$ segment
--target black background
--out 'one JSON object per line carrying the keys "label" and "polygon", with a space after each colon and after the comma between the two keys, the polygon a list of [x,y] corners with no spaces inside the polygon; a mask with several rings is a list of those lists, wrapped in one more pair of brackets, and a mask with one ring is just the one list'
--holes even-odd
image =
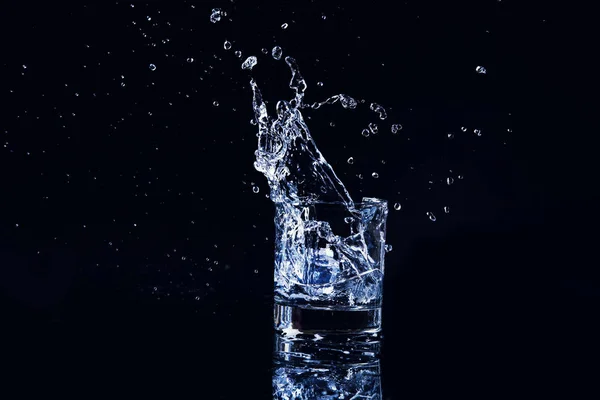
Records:
{"label": "black background", "polygon": [[[251,53],[260,59],[253,72],[269,104],[291,97],[288,68],[259,51],[277,45],[297,60],[308,85],[307,97],[311,103],[341,92],[367,102],[354,112],[336,105],[304,113],[317,144],[355,198],[375,195],[389,200],[388,241],[394,248],[386,257],[382,374],[384,399],[425,398],[441,394],[468,396],[573,390],[589,379],[587,340],[595,323],[600,285],[595,267],[596,183],[591,132],[576,115],[586,86],[578,86],[585,69],[572,72],[574,55],[584,48],[563,10],[550,5],[492,0],[436,3],[425,1],[348,3],[344,2],[138,2],[58,4],[11,3],[2,7],[3,58],[0,67],[0,90],[3,101],[0,158],[0,328],[11,337],[3,341],[11,370],[35,388],[43,376],[62,389],[81,385],[88,391],[154,392],[160,386],[198,398],[269,398],[271,385],[273,212],[264,178],[252,167],[256,128],[249,123],[252,116],[249,74],[238,66]],[[371,101],[387,107],[388,119],[381,122],[367,107]],[[213,7],[222,7],[229,14],[214,25],[208,20]],[[365,139],[360,133],[370,121],[380,124],[380,132]],[[404,128],[395,136],[389,130],[390,123],[400,123]],[[485,75],[474,72],[478,64],[488,69]],[[230,51],[222,49],[226,39],[234,44]]]}

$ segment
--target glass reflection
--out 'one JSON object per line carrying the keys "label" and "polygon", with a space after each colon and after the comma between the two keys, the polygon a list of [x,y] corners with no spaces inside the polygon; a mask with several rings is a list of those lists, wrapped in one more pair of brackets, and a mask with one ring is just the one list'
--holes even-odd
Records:
{"label": "glass reflection", "polygon": [[275,334],[274,364],[272,378],[273,400],[298,400],[361,399],[382,400],[382,394],[379,356],[381,344],[377,337],[371,335],[353,336],[336,336],[322,337],[318,335],[288,336]]}

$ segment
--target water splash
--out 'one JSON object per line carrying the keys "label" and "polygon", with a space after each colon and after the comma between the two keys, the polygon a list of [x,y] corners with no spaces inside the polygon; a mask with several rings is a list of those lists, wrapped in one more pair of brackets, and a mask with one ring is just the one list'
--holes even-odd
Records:
{"label": "water splash", "polygon": [[385,109],[380,105],[376,103],[371,103],[370,105],[370,109],[378,114],[380,119],[383,120],[384,120],[387,118],[387,114]]}
{"label": "water splash", "polygon": [[[345,187],[317,147],[301,113],[301,109],[308,107],[304,102],[307,85],[294,59],[288,56],[284,59],[291,71],[289,86],[294,92],[294,96],[290,101],[282,100],[276,103],[276,118],[271,118],[256,82],[252,78],[250,82],[253,93],[253,108],[258,127],[258,148],[255,152],[254,168],[266,176],[270,190],[270,197],[276,206],[275,224],[277,228],[275,271],[277,301],[305,301],[311,304],[319,301],[332,305],[332,298],[338,304],[360,307],[374,304],[381,300],[382,256],[384,250],[385,234],[381,234],[387,214],[387,202],[377,199],[363,197],[361,205],[355,204]],[[316,218],[322,205],[337,205],[352,222],[349,236],[335,235],[329,222]],[[344,108],[356,108],[357,102],[349,96],[339,94],[311,107],[318,108],[322,105],[340,102]]]}
{"label": "water splash", "polygon": [[282,56],[282,48],[279,46],[274,46],[272,50],[272,57],[276,60],[280,60]]}
{"label": "water splash", "polygon": [[222,18],[222,17],[228,15],[222,9],[218,8],[213,8],[210,16],[210,20],[212,23],[216,23],[219,22]]}
{"label": "water splash", "polygon": [[255,66],[257,65],[257,60],[256,56],[250,56],[243,62],[241,68],[246,70],[250,70]]}

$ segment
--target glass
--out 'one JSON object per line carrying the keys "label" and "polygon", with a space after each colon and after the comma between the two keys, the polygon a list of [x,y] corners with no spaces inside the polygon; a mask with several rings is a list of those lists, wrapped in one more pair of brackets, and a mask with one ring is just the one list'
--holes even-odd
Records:
{"label": "glass", "polygon": [[308,204],[275,203],[276,209],[275,277],[275,328],[279,331],[296,330],[303,333],[362,333],[377,332],[381,330],[381,312],[384,266],[386,221],[388,212],[387,201],[375,198],[363,198],[362,203],[355,203],[352,211],[342,202],[319,202]]}

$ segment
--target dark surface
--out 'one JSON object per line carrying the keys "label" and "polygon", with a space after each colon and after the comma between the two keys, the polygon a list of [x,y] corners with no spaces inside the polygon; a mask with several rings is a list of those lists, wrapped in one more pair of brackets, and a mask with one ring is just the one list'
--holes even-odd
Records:
{"label": "dark surface", "polygon": [[[212,3],[144,3],[60,5],[2,5],[2,27],[5,43],[0,82],[3,103],[0,156],[0,328],[8,336],[3,345],[11,372],[35,389],[85,387],[87,391],[142,395],[166,387],[171,396],[226,399],[271,397],[273,209],[263,177],[251,167],[255,141],[247,76],[231,52],[239,48],[247,56],[278,44],[297,59],[308,83],[311,102],[341,92],[388,106],[388,122],[403,123],[400,137],[381,134],[366,141],[359,132],[374,116],[351,118],[336,107],[312,113],[308,123],[319,146],[354,196],[376,196],[403,203],[401,211],[390,210],[387,241],[395,247],[386,257],[382,373],[384,399],[423,398],[444,395],[476,397],[563,392],[574,399],[573,389],[595,398],[585,384],[590,381],[591,347],[600,289],[596,263],[597,196],[594,149],[578,111],[576,74],[566,73],[571,57],[583,44],[565,39],[566,16],[549,5],[530,7],[511,1],[448,2],[443,5],[409,1],[398,4],[342,5],[302,1],[275,6],[223,3],[233,21],[208,22]],[[290,98],[288,69],[262,56],[254,72],[268,99]],[[222,49],[224,39],[237,40],[230,53]],[[473,72],[478,64],[488,68],[485,77]],[[437,222],[428,221],[426,211],[435,211]],[[455,185],[444,184],[452,168]],[[358,160],[352,167],[344,162],[350,155]],[[460,126],[469,126],[470,134],[461,136]],[[379,180],[369,179],[372,170],[380,173]],[[445,140],[447,132],[455,132],[454,141]],[[250,181],[261,187],[254,195]],[[471,134],[479,126],[482,137]]]}

